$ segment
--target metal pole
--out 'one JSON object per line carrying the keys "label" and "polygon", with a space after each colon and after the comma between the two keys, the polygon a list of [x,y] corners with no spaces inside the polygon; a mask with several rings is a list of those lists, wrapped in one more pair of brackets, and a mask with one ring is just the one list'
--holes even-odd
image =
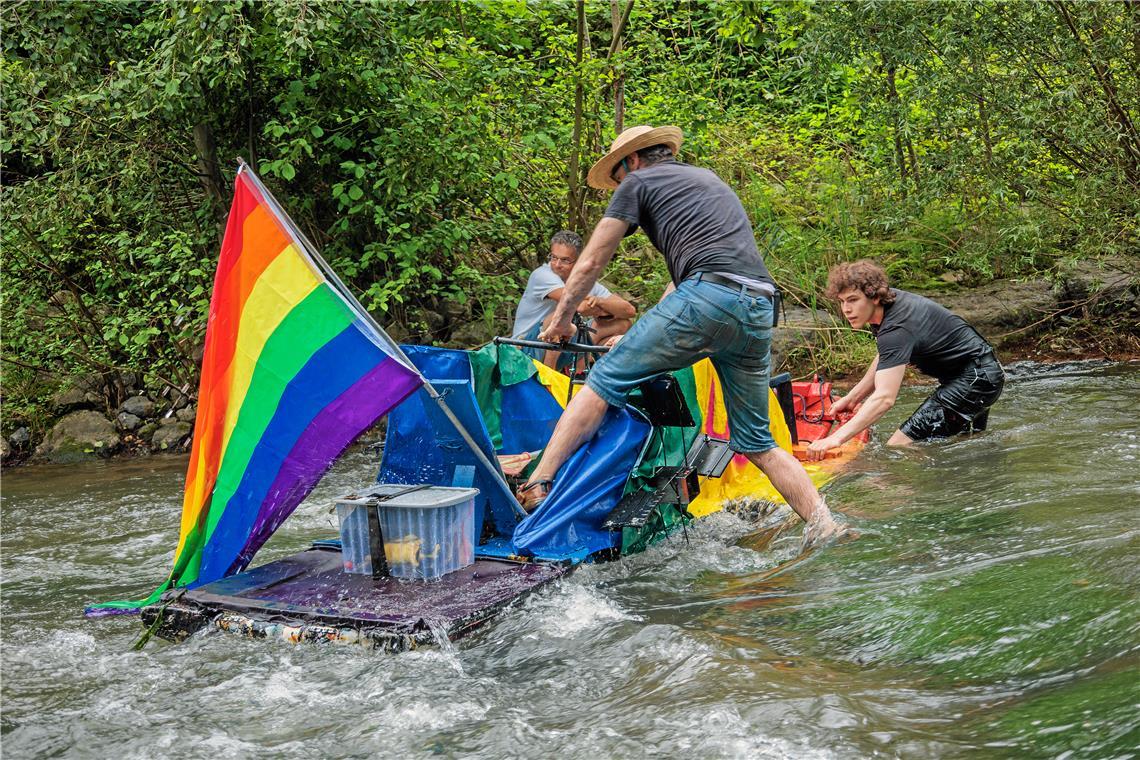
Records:
{"label": "metal pole", "polygon": [[249,176],[279,219],[283,221],[306,257],[329,281],[353,311],[372,328],[386,349],[394,354],[397,359],[420,377],[426,391],[436,402],[513,508],[517,516],[524,519],[527,515],[511,491],[499,466],[488,458],[427,378],[423,376],[395,341],[391,339],[369,312],[364,308],[317,251],[315,246],[296,225],[272,194],[243,159],[239,157],[239,173],[248,172]]}

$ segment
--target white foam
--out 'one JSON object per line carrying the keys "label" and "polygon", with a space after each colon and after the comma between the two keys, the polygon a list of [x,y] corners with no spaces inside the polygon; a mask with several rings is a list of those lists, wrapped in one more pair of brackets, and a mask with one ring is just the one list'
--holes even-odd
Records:
{"label": "white foam", "polygon": [[553,637],[572,637],[586,631],[612,622],[638,620],[639,618],[627,612],[596,589],[574,584],[565,584],[560,592],[543,598],[535,603],[539,615],[535,629],[543,634]]}

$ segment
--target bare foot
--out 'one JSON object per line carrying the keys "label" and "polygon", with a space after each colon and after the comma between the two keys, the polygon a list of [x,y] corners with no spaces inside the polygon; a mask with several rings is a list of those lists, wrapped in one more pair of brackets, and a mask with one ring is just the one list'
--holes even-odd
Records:
{"label": "bare foot", "polygon": [[832,543],[841,538],[846,537],[853,538],[857,536],[846,523],[835,520],[825,503],[821,501],[804,531],[801,547],[801,551],[822,547]]}
{"label": "bare foot", "polygon": [[540,506],[546,499],[554,483],[549,480],[537,480],[528,483],[518,489],[516,496],[523,510],[528,513],[532,512]]}

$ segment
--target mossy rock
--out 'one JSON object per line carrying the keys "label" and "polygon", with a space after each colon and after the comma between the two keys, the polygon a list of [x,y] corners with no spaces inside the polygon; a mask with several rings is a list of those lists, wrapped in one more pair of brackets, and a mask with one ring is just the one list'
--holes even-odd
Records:
{"label": "mossy rock", "polygon": [[71,413],[59,420],[47,435],[36,451],[36,455],[47,459],[53,462],[68,463],[110,456],[117,451],[121,443],[118,433],[113,423],[98,412],[84,410]]}
{"label": "mossy rock", "polygon": [[189,440],[189,434],[192,427],[189,423],[172,418],[171,423],[160,425],[151,438],[151,449],[155,451],[175,453],[184,449]]}

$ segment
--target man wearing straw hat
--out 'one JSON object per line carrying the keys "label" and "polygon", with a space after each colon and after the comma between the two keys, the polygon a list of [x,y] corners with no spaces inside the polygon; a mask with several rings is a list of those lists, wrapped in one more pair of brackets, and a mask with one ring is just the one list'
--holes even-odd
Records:
{"label": "man wearing straw hat", "polygon": [[837,534],[840,529],[800,463],[775,443],[769,431],[768,390],[771,329],[773,325],[775,286],[758,250],[749,220],[737,195],[711,171],[681,163],[676,158],[684,136],[679,128],[639,126],[625,130],[587,174],[591,187],[616,191],[565,285],[564,295],[539,339],[557,343],[573,336],[573,307],[587,295],[623,239],[641,227],[665,259],[672,281],[660,303],[644,315],[612,350],[598,361],[583,388],[568,405],[533,475],[518,493],[523,507],[532,511],[544,500],[561,465],[596,432],[609,406],[624,406],[629,392],[651,378],[710,357],[720,377],[729,419],[731,448],[745,455],[762,470],[807,525],[805,544]]}

